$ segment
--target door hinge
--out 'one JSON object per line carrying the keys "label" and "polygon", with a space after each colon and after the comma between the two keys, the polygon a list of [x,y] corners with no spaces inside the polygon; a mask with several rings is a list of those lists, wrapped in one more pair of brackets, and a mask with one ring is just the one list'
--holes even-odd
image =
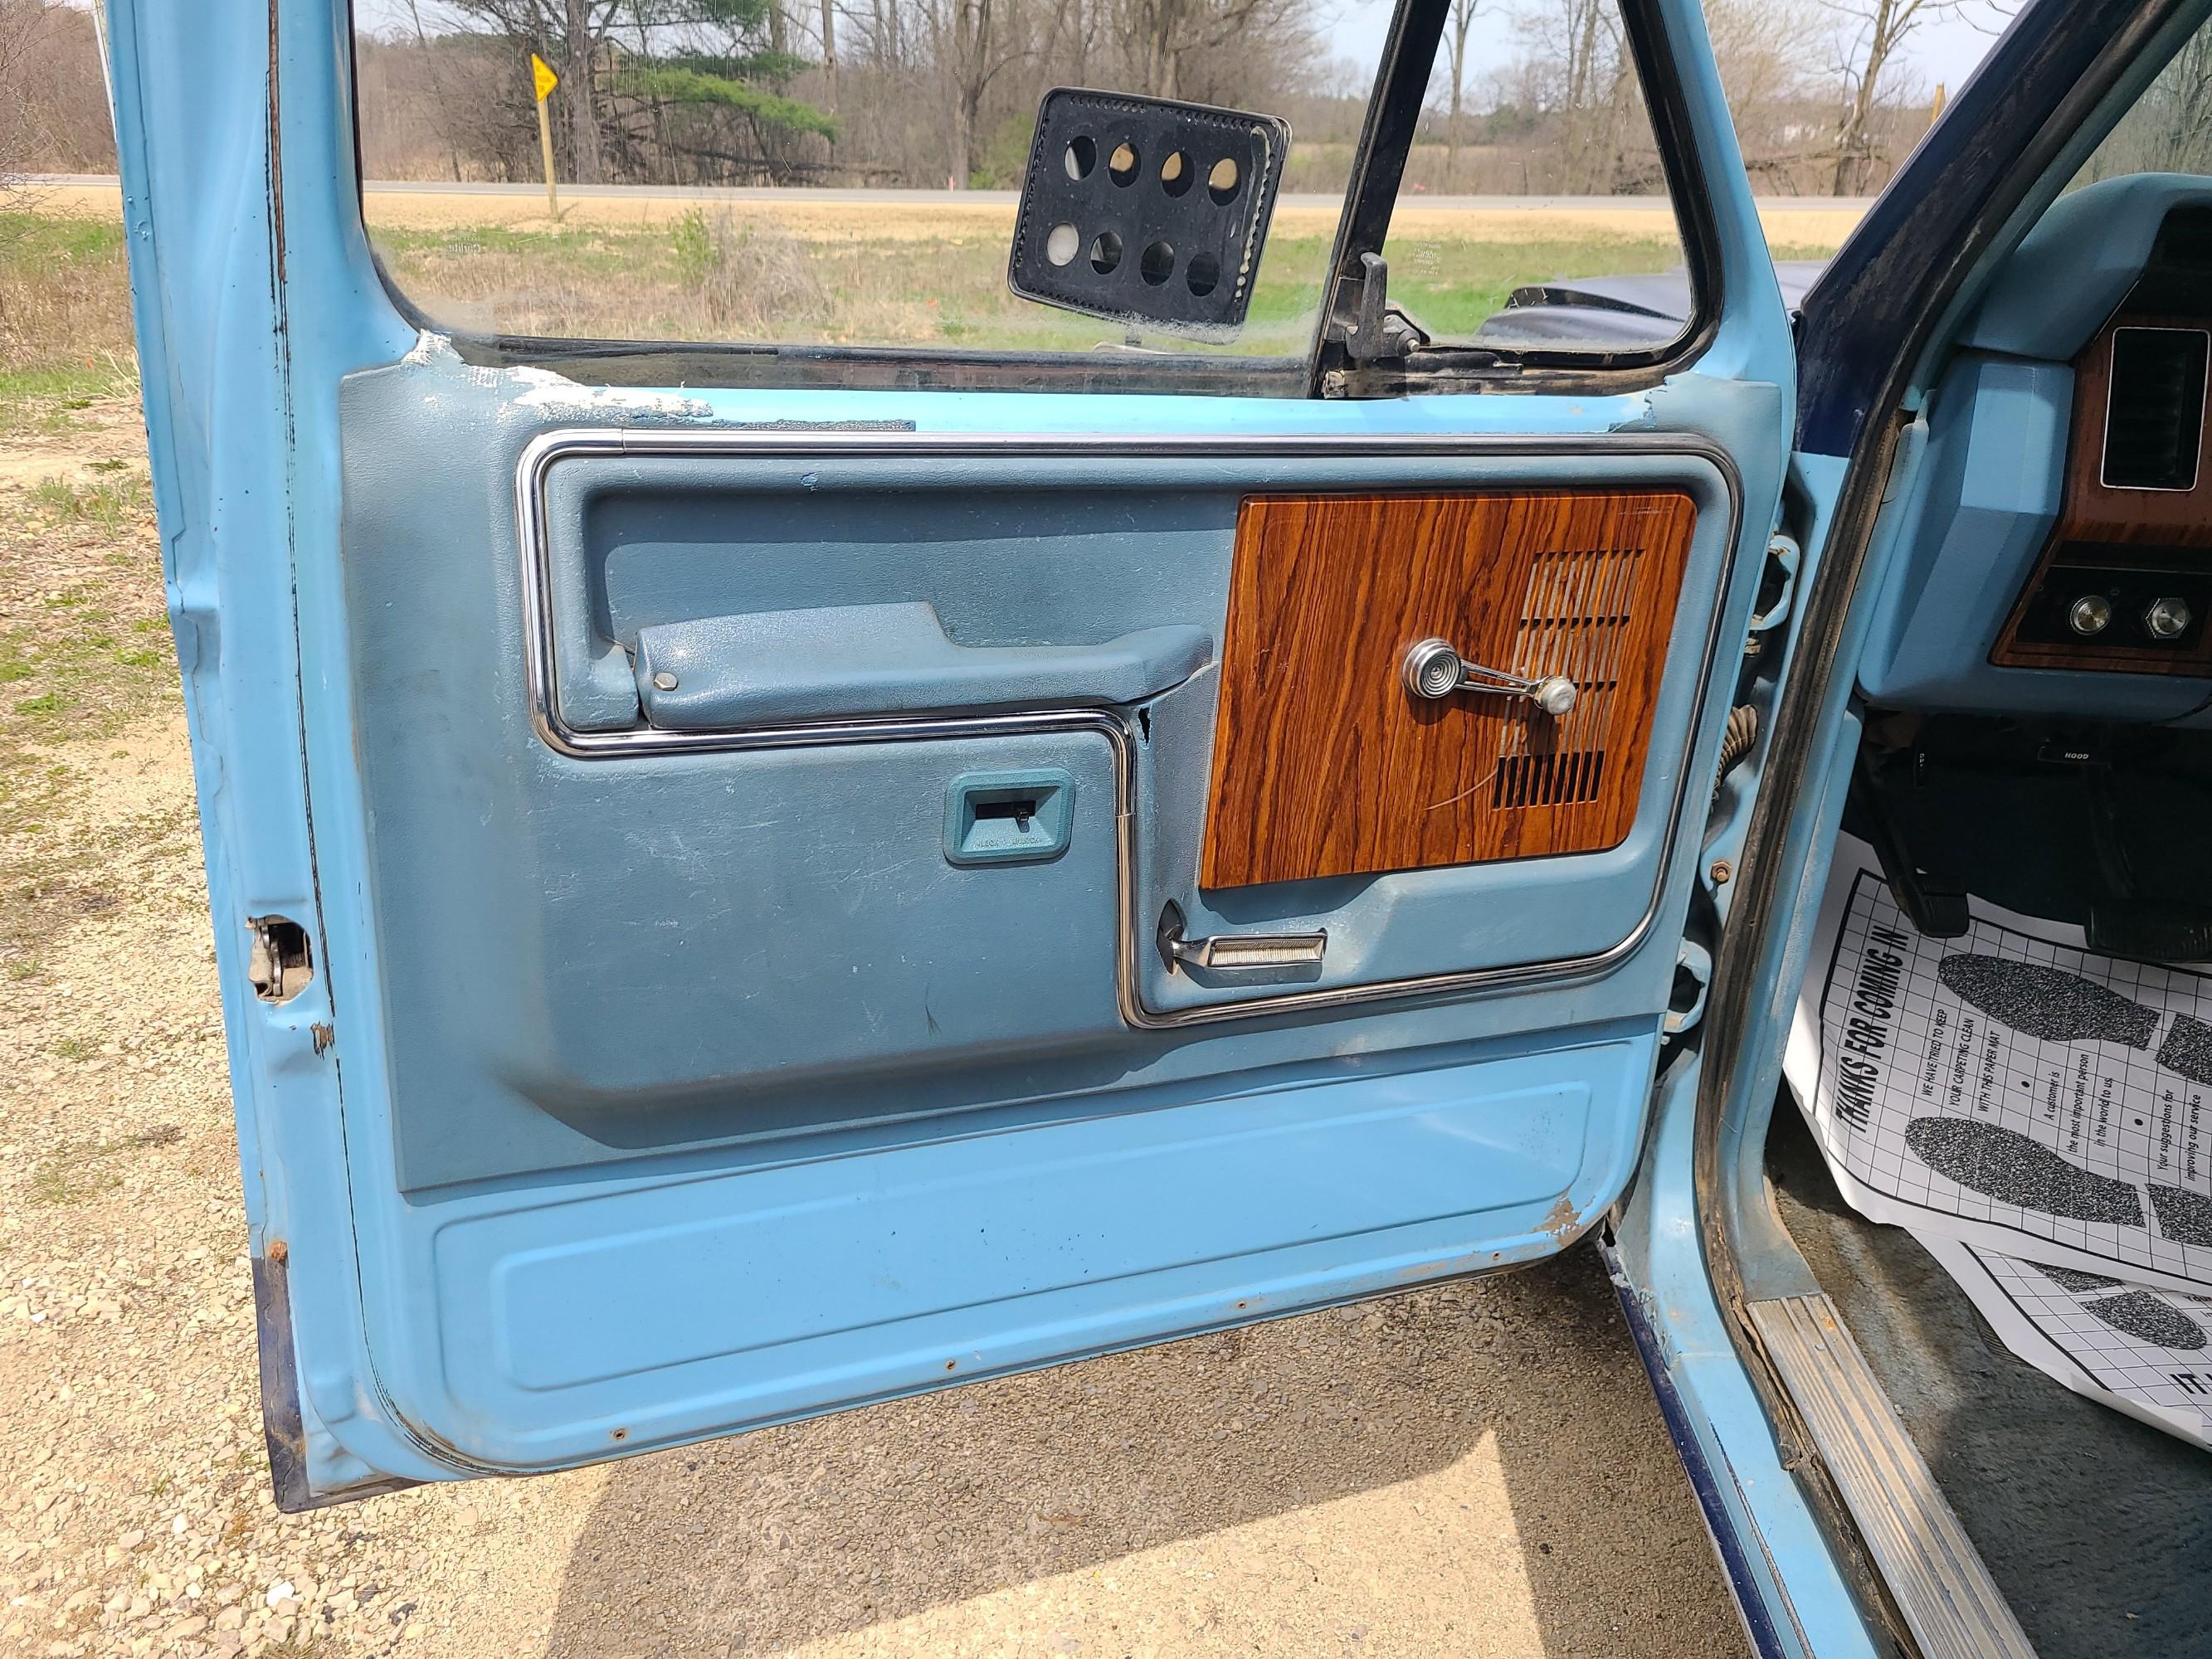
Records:
{"label": "door hinge", "polygon": [[307,933],[300,924],[278,915],[247,919],[250,939],[246,973],[256,998],[267,1003],[280,1004],[294,999],[313,981],[314,969]]}

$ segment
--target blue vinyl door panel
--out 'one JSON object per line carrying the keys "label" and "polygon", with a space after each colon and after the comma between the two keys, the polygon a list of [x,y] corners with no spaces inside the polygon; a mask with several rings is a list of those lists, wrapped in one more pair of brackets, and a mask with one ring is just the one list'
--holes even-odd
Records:
{"label": "blue vinyl door panel", "polygon": [[[959,1141],[605,1192],[564,1208],[497,1206],[434,1226],[439,1365],[422,1399],[457,1449],[508,1467],[559,1467],[624,1445],[663,1443],[693,1435],[702,1415],[759,1422],[818,1408],[823,1393],[859,1401],[1151,1339],[1162,1328],[1201,1328],[1541,1253],[1632,1158],[1627,1117],[1607,1109],[1645,1081],[1650,1039],[1622,1039],[1505,1060],[1194,1103],[1144,1113],[1129,1125],[1098,1117],[1060,1127],[1036,1161],[978,1159]],[[666,1307],[725,1308],[749,1304],[746,1318],[666,1318]],[[1274,1194],[1259,1221],[1253,1191]]]}
{"label": "blue vinyl door panel", "polygon": [[[366,256],[340,82],[345,8],[304,0],[267,10],[114,6],[118,108],[156,486],[193,732],[284,1501],[314,1503],[404,1480],[557,1468],[1544,1255],[1577,1237],[1618,1199],[1637,1164],[1728,700],[1780,492],[1791,376],[1786,325],[1689,0],[1667,0],[1719,236],[1720,324],[1692,371],[1620,390],[1346,401],[940,392],[586,387],[542,369],[483,368],[400,318]],[[1679,490],[1697,515],[1630,832],[1607,851],[1218,891],[1197,887],[1238,503],[1255,492]],[[1154,928],[1171,904],[1191,934],[1326,935],[1326,952],[1247,976],[1168,964]],[[282,1006],[246,987],[247,919],[276,914],[307,929],[319,973]]]}

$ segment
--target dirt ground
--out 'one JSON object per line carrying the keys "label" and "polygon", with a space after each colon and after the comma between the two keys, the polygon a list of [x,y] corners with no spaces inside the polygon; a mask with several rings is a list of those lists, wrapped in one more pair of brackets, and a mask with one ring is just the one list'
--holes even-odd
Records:
{"label": "dirt ground", "polygon": [[160,618],[159,574],[135,404],[115,398],[0,441],[0,1655],[568,1656],[858,1655],[1718,1656],[1743,1650],[1731,1608],[1607,1286],[1587,1254],[1510,1279],[1455,1285],[562,1476],[421,1489],[296,1518],[273,1510],[258,1422],[252,1297],[183,720]]}

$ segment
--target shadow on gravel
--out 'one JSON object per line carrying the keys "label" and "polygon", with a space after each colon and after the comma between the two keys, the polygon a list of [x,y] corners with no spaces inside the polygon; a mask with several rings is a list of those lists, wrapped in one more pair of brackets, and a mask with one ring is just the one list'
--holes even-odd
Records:
{"label": "shadow on gravel", "polygon": [[[1557,1655],[1680,1652],[1711,1659],[1731,1650],[1733,1624],[1693,1506],[1602,1274],[1586,1249],[1504,1279],[1467,1282],[949,1392],[631,1462],[615,1470],[571,1554],[548,1653],[562,1658],[765,1652],[1097,1565],[1129,1553],[1398,1483],[1463,1458],[1485,1434],[1496,1435],[1546,1652]],[[1655,1597],[1705,1613],[1676,1623],[1682,1646],[1652,1644]],[[1254,1651],[1269,1650],[1265,1626],[1254,1626]]]}

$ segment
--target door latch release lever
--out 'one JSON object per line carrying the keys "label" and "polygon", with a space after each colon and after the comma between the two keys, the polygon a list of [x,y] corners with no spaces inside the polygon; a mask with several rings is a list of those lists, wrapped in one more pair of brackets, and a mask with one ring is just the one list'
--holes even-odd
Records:
{"label": "door latch release lever", "polygon": [[1186,918],[1179,905],[1170,900],[1162,911],[1155,939],[1164,963],[1171,974],[1182,968],[1194,968],[1218,972],[1253,971],[1310,966],[1322,962],[1327,945],[1327,933],[1223,934],[1194,939],[1185,936]]}
{"label": "door latch release lever", "polygon": [[1415,697],[1439,701],[1463,690],[1528,698],[1546,714],[1558,718],[1571,711],[1578,700],[1578,687],[1565,675],[1525,676],[1466,661],[1444,639],[1432,637],[1419,641],[1407,649],[1401,669],[1405,686]]}

